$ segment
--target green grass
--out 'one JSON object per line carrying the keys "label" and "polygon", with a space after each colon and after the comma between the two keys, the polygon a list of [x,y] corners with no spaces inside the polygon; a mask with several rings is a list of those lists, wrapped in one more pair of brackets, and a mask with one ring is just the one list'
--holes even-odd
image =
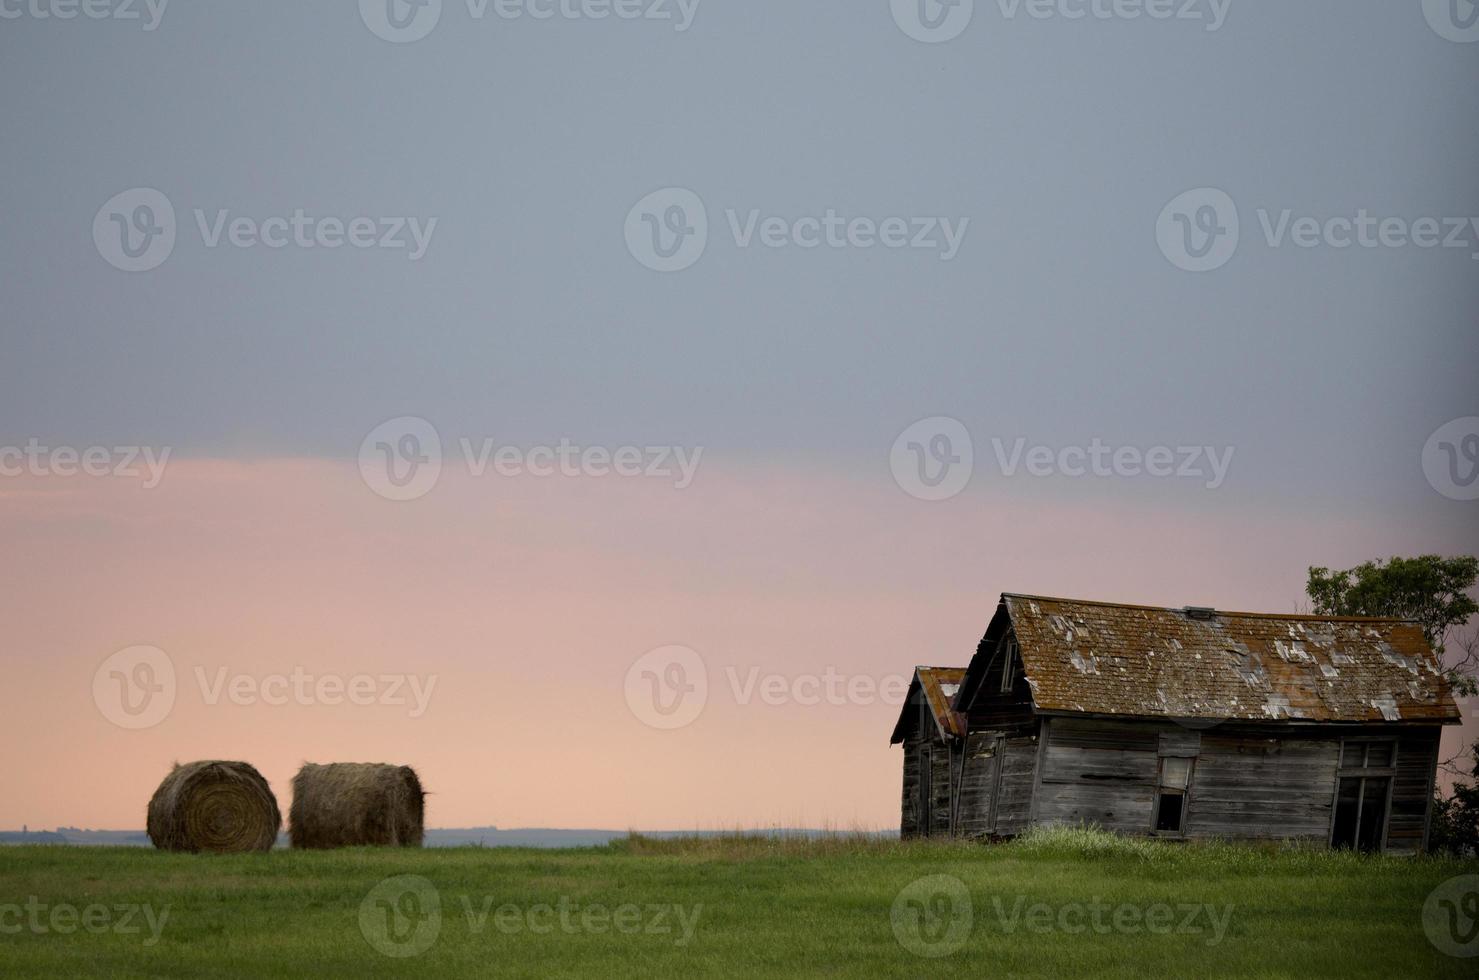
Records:
{"label": "green grass", "polygon": [[[727,837],[666,842],[636,837],[600,849],[277,852],[259,856],[197,857],[126,848],[0,847],[0,976],[228,977],[563,976],[898,976],[1289,977],[1474,976],[1479,960],[1455,959],[1436,950],[1425,934],[1421,911],[1431,890],[1453,876],[1479,873],[1476,862],[1379,858],[1311,850],[1129,841],[1085,830],[1060,830],[997,846],[887,841],[845,836],[814,840]],[[378,883],[403,874],[425,878],[441,903],[439,933],[425,951],[405,959],[383,955],[366,937],[391,920],[370,894]],[[137,934],[113,932],[118,906],[148,906],[157,921],[168,910],[156,942],[141,915]],[[922,905],[893,907],[910,883],[942,874],[963,882],[972,924],[949,901],[951,882],[932,879],[904,894]],[[57,907],[92,911],[94,930],[54,931],[51,916]],[[426,901],[394,907],[405,938],[432,921]],[[1165,928],[1147,933],[1143,916],[1171,909]],[[910,948],[948,955],[922,959]],[[919,921],[918,907],[940,913]],[[610,923],[622,908],[621,932]]]}

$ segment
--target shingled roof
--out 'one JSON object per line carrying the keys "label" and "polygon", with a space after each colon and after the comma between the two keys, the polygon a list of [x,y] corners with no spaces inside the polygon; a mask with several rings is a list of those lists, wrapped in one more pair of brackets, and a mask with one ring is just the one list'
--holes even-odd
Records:
{"label": "shingled roof", "polygon": [[[1004,593],[987,640],[1005,630],[1004,615],[1015,630],[1035,706],[1041,712],[1274,722],[1384,723],[1457,723],[1461,716],[1420,626],[1410,621],[1260,614],[1135,606]],[[954,708],[966,709],[995,648],[983,640]]]}
{"label": "shingled roof", "polygon": [[952,704],[966,673],[964,668],[917,667],[890,743],[894,744],[903,741],[908,714],[915,702],[915,693],[921,690],[941,736],[962,737],[966,734],[966,721],[964,716],[953,710]]}

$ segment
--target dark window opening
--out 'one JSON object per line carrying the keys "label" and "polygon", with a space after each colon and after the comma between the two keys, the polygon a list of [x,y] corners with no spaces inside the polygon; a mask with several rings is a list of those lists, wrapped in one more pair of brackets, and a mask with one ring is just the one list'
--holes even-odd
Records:
{"label": "dark window opening", "polygon": [[1380,850],[1384,839],[1386,803],[1390,780],[1381,778],[1369,778],[1364,781],[1364,788],[1361,813],[1358,825],[1357,845],[1360,850],[1367,852]]}
{"label": "dark window opening", "polygon": [[1357,824],[1361,800],[1361,779],[1341,779],[1338,790],[1332,839],[1332,846],[1336,848],[1350,848],[1354,846],[1357,834]]}
{"label": "dark window opening", "polygon": [[1182,831],[1185,794],[1177,793],[1163,792],[1159,795],[1156,817],[1156,831],[1161,832],[1179,833]]}
{"label": "dark window opening", "polygon": [[1155,832],[1179,834],[1184,830],[1186,807],[1186,795],[1189,788],[1193,759],[1182,757],[1168,757],[1161,757],[1155,812]]}
{"label": "dark window opening", "polygon": [[1331,847],[1372,852],[1381,850],[1385,836],[1386,808],[1391,782],[1390,778],[1345,777],[1340,779],[1337,797]]}

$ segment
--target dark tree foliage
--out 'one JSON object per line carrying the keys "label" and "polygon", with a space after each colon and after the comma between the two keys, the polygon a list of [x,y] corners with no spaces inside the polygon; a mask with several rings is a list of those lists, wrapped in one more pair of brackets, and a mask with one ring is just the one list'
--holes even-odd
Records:
{"label": "dark tree foliage", "polygon": [[1429,844],[1431,851],[1466,856],[1479,855],[1479,740],[1471,746],[1468,773],[1470,781],[1455,780],[1452,795],[1446,799],[1439,793],[1434,798]]}
{"label": "dark tree foliage", "polygon": [[1430,555],[1366,562],[1350,570],[1334,571],[1320,566],[1308,569],[1307,592],[1317,615],[1391,617],[1415,620],[1420,624],[1427,639],[1444,664],[1451,684],[1461,693],[1473,693],[1476,656],[1474,637],[1459,641],[1457,655],[1447,657],[1451,631],[1462,625],[1479,610],[1479,604],[1468,594],[1479,577],[1479,558],[1470,555],[1451,558]]}
{"label": "dark tree foliage", "polygon": [[1332,572],[1326,568],[1310,568],[1307,589],[1316,613],[1321,615],[1394,617],[1418,620],[1434,649],[1439,649],[1448,628],[1462,623],[1479,610],[1479,606],[1467,593],[1479,575],[1479,558],[1468,556],[1449,558],[1429,555],[1416,558],[1393,558],[1387,561],[1366,562],[1350,570]]}

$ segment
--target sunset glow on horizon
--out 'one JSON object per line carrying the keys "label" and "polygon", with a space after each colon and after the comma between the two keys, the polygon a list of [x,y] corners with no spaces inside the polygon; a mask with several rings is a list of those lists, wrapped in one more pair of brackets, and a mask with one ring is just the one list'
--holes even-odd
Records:
{"label": "sunset glow on horizon", "polygon": [[[691,488],[609,479],[500,479],[449,473],[426,499],[394,504],[372,493],[349,461],[175,459],[157,490],[117,479],[24,477],[0,488],[0,532],[9,545],[4,574],[12,660],[1,758],[10,788],[0,801],[0,826],[140,828],[148,795],[175,760],[238,758],[259,767],[287,809],[290,777],[304,761],[383,761],[416,766],[429,790],[429,826],[711,829],[771,827],[897,828],[899,750],[887,742],[914,665],[965,666],[1003,591],[1290,613],[1300,607],[1305,566],[1441,547],[1443,528],[1367,528],[1357,513],[1265,519],[1253,534],[1248,519],[1126,498],[1074,503],[1000,484],[924,506],[879,474],[730,464],[712,453]],[[647,725],[623,695],[629,669],[648,651],[671,644],[695,650],[707,670],[708,698],[692,722],[668,731]],[[94,677],[107,657],[140,644],[166,653],[178,681],[171,710],[153,727],[129,731],[106,718],[94,698]]]}

